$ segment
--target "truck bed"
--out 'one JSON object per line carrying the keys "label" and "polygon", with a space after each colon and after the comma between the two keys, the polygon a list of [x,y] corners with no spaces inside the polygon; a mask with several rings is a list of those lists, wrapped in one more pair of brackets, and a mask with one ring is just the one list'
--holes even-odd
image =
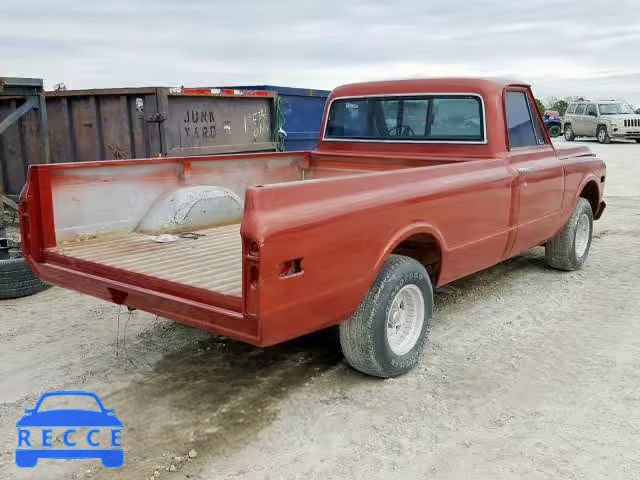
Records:
{"label": "truck bed", "polygon": [[[435,177],[443,175],[447,161],[440,158],[389,159],[384,155],[376,156],[338,152],[329,153],[287,152],[276,153],[38,165],[30,168],[28,184],[22,196],[20,213],[24,255],[34,272],[48,283],[54,284],[264,347],[332,323],[348,314],[353,289],[361,290],[368,279],[349,283],[339,290],[345,293],[331,320],[324,318],[322,297],[310,296],[313,305],[295,314],[308,323],[290,322],[291,314],[282,311],[298,304],[291,298],[304,298],[300,290],[313,283],[312,291],[322,291],[329,282],[323,279],[321,288],[316,285],[321,277],[344,278],[329,259],[341,251],[339,234],[355,222],[328,222],[332,234],[314,232],[324,228],[324,220],[349,205],[367,210],[356,224],[376,228],[381,210],[360,202],[363,197],[385,203],[407,191],[406,185],[415,182],[416,172],[431,167]],[[156,235],[177,235],[179,240],[163,244],[153,240]],[[351,255],[356,260],[373,266],[371,258]],[[195,238],[184,238],[186,232],[200,234]],[[303,224],[305,238],[298,238]]]}
{"label": "truck bed", "polygon": [[160,243],[153,240],[154,236],[133,232],[118,234],[109,234],[87,239],[65,242],[50,250],[64,256],[121,269],[203,289],[212,290],[223,294],[240,297],[242,292],[242,244],[240,234],[240,224],[231,225],[198,230],[190,233],[197,233],[199,238],[181,238],[176,242]]}

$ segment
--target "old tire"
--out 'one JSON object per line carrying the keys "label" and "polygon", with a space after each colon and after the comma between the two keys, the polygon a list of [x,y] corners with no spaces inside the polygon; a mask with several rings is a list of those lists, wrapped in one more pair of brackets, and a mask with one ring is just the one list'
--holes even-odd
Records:
{"label": "old tire", "polygon": [[574,132],[571,124],[566,124],[564,127],[564,134],[565,140],[570,141],[574,141],[575,139],[575,134]]}
{"label": "old tire", "polygon": [[12,258],[7,260],[0,260],[0,299],[18,298],[32,295],[49,287],[35,276],[23,258]]}
{"label": "old tire", "polygon": [[352,316],[341,324],[339,328],[340,341],[344,356],[350,366],[366,374],[384,378],[394,377],[404,373],[414,367],[419,360],[427,337],[433,310],[433,290],[427,271],[420,263],[411,258],[398,255],[391,255],[382,268],[373,284]]}
{"label": "old tire", "polygon": [[606,126],[602,125],[598,127],[597,132],[597,139],[600,144],[608,144],[611,142],[611,138],[608,134]]}
{"label": "old tire", "polygon": [[561,135],[561,127],[558,125],[553,125],[548,128],[549,135],[553,138],[557,137]]}
{"label": "old tire", "polygon": [[589,202],[583,198],[578,198],[578,201],[566,225],[554,238],[547,242],[545,247],[547,264],[553,268],[569,271],[576,270],[582,267],[588,255],[592,241],[593,227],[593,213]]}

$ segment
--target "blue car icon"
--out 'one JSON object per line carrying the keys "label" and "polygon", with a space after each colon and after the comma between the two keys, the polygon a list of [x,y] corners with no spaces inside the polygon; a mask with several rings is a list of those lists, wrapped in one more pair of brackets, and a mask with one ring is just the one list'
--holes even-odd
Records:
{"label": "blue car icon", "polygon": [[[72,435],[76,437],[77,433],[74,427],[91,427],[86,436],[89,447],[99,447],[100,443],[95,438],[100,432],[100,426],[104,429],[110,429],[111,447],[121,447],[120,438],[122,423],[114,414],[114,410],[105,408],[97,395],[91,392],[77,391],[60,391],[43,394],[33,409],[25,409],[25,415],[15,424],[18,428],[18,447],[16,451],[16,464],[20,467],[35,467],[39,458],[68,459],[83,459],[100,458],[104,467],[115,468],[122,466],[124,459],[123,448],[64,448],[56,449],[52,448],[52,428],[42,429],[42,448],[36,445],[39,437],[30,429],[46,427],[66,427],[63,437],[65,446],[70,447],[75,447],[77,443],[71,440]],[[92,397],[98,405],[99,410],[71,409],[40,410],[43,402],[46,398],[59,396],[78,397]],[[23,447],[32,447],[32,442],[34,448],[20,448]]]}

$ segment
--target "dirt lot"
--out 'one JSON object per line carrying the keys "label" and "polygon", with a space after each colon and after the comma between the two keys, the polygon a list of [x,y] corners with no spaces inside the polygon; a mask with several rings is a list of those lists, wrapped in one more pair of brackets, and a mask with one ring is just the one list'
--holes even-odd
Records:
{"label": "dirt lot", "polygon": [[[349,369],[342,361],[334,331],[326,331],[266,351],[209,335],[141,312],[118,314],[118,307],[56,287],[30,298],[0,302],[0,478],[151,478],[156,470],[160,479],[207,478],[492,478],[559,479],[640,478],[640,297],[637,286],[640,274],[640,144],[600,144],[588,142],[608,162],[607,211],[597,227],[590,257],[583,271],[564,273],[546,269],[542,248],[440,289],[436,296],[436,313],[427,350],[418,368],[403,377],[384,381],[366,377]],[[21,470],[14,465],[15,425],[24,408],[31,408],[42,392],[59,389],[95,391],[124,422],[125,467],[108,470],[95,461],[41,460],[37,469]]]}

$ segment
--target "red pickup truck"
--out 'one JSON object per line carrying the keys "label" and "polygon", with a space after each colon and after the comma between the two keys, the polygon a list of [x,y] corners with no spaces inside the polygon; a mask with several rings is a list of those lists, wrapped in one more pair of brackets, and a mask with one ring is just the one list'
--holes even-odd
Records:
{"label": "red pickup truck", "polygon": [[585,147],[575,146],[557,151],[552,144],[528,85],[520,82],[455,78],[374,82],[336,87],[328,100],[316,151],[269,153],[39,165],[31,166],[19,208],[25,257],[38,276],[48,282],[260,346],[267,346],[337,324],[346,361],[361,372],[382,377],[400,375],[417,363],[426,339],[432,312],[434,288],[488,267],[536,246],[545,245],[548,265],[561,270],[579,269],[589,253],[593,223],[603,212],[604,163]]}

